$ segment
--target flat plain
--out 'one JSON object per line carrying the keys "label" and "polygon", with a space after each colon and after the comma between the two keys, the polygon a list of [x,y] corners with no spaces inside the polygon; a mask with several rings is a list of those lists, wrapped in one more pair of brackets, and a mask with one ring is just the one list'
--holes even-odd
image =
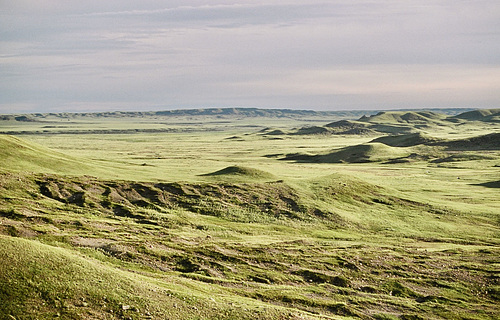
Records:
{"label": "flat plain", "polygon": [[186,112],[6,115],[0,119],[0,262],[0,317],[7,319],[253,319],[495,319],[499,318],[500,224],[500,109],[324,113],[251,109],[208,109]]}

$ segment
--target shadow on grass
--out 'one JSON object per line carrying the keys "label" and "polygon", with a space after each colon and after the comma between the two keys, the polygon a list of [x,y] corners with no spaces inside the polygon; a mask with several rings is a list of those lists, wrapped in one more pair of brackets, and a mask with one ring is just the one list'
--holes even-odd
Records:
{"label": "shadow on grass", "polygon": [[479,184],[473,184],[473,185],[486,187],[489,188],[500,188],[500,180],[496,181],[492,181]]}

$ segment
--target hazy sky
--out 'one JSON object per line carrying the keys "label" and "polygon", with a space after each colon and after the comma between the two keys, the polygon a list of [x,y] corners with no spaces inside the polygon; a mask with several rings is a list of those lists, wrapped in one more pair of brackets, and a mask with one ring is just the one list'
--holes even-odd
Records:
{"label": "hazy sky", "polygon": [[249,107],[330,110],[451,107],[500,108],[500,0],[416,0],[412,1],[390,0],[365,1],[345,0],[273,0],[207,1],[199,0],[165,1],[143,0],[58,0],[0,0],[0,113],[76,111],[135,110],[218,107]]}

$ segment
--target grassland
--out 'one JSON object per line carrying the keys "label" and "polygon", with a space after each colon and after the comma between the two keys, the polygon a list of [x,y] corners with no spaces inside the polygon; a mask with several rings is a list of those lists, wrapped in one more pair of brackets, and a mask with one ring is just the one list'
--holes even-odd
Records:
{"label": "grassland", "polygon": [[220,112],[170,115],[161,119],[160,115],[32,115],[20,121],[8,116],[0,122],[0,131],[17,134],[0,136],[0,262],[0,319],[271,319],[495,319],[499,318],[500,226],[500,149],[497,142],[500,129],[495,110],[472,111],[460,115],[423,112],[374,114],[360,119],[311,114],[290,116],[253,112],[249,115]]}

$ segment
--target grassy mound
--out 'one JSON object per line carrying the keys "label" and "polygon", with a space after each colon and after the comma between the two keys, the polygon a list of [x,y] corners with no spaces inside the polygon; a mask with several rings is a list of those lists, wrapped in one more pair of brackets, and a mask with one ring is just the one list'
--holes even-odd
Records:
{"label": "grassy mound", "polygon": [[263,131],[263,135],[285,135],[286,133],[282,130],[279,129],[275,129],[273,130],[267,131],[269,130],[261,131],[262,133]]}
{"label": "grassy mound", "polygon": [[337,134],[359,135],[374,134],[375,132],[374,130],[370,129],[368,125],[364,123],[360,122],[345,120],[341,120],[339,121],[333,122],[324,126],[332,130],[332,133]]}
{"label": "grassy mound", "polygon": [[273,175],[265,171],[253,168],[241,166],[230,166],[211,173],[204,174],[201,176],[210,177],[218,177],[239,178],[255,180],[271,180],[277,178]]}
{"label": "grassy mound", "polygon": [[381,137],[373,140],[370,142],[377,142],[382,143],[389,146],[396,147],[404,147],[433,143],[440,140],[422,133],[414,133],[412,134],[401,135],[389,136]]}
{"label": "grassy mound", "polygon": [[339,135],[343,134],[348,135],[362,135],[373,134],[377,131],[372,130],[368,124],[346,120],[335,121],[324,126],[309,126],[300,128],[295,131],[292,135],[319,135],[332,134]]}
{"label": "grassy mound", "polygon": [[329,128],[318,126],[309,126],[307,127],[303,127],[298,129],[294,134],[297,135],[312,135],[325,134],[329,134],[330,132],[331,131],[327,129]]}
{"label": "grassy mound", "polygon": [[346,162],[355,163],[370,162],[383,161],[408,155],[408,151],[401,150],[379,143],[369,143],[348,147],[336,152],[335,152],[319,157],[320,162]]}
{"label": "grassy mound", "polygon": [[76,173],[88,170],[92,167],[79,160],[58,152],[13,136],[5,135],[0,135],[0,160],[4,170],[23,171],[45,172],[60,173]]}
{"label": "grassy mound", "polygon": [[368,126],[364,123],[363,123],[347,120],[341,120],[339,121],[333,122],[326,125],[325,126],[333,129],[344,130],[348,130],[360,128],[365,128]]}
{"label": "grassy mound", "polygon": [[304,162],[327,163],[360,163],[384,161],[407,156],[410,154],[408,151],[393,147],[377,142],[372,142],[343,148],[327,154],[314,155],[296,154],[289,154],[282,160],[294,160]]}

